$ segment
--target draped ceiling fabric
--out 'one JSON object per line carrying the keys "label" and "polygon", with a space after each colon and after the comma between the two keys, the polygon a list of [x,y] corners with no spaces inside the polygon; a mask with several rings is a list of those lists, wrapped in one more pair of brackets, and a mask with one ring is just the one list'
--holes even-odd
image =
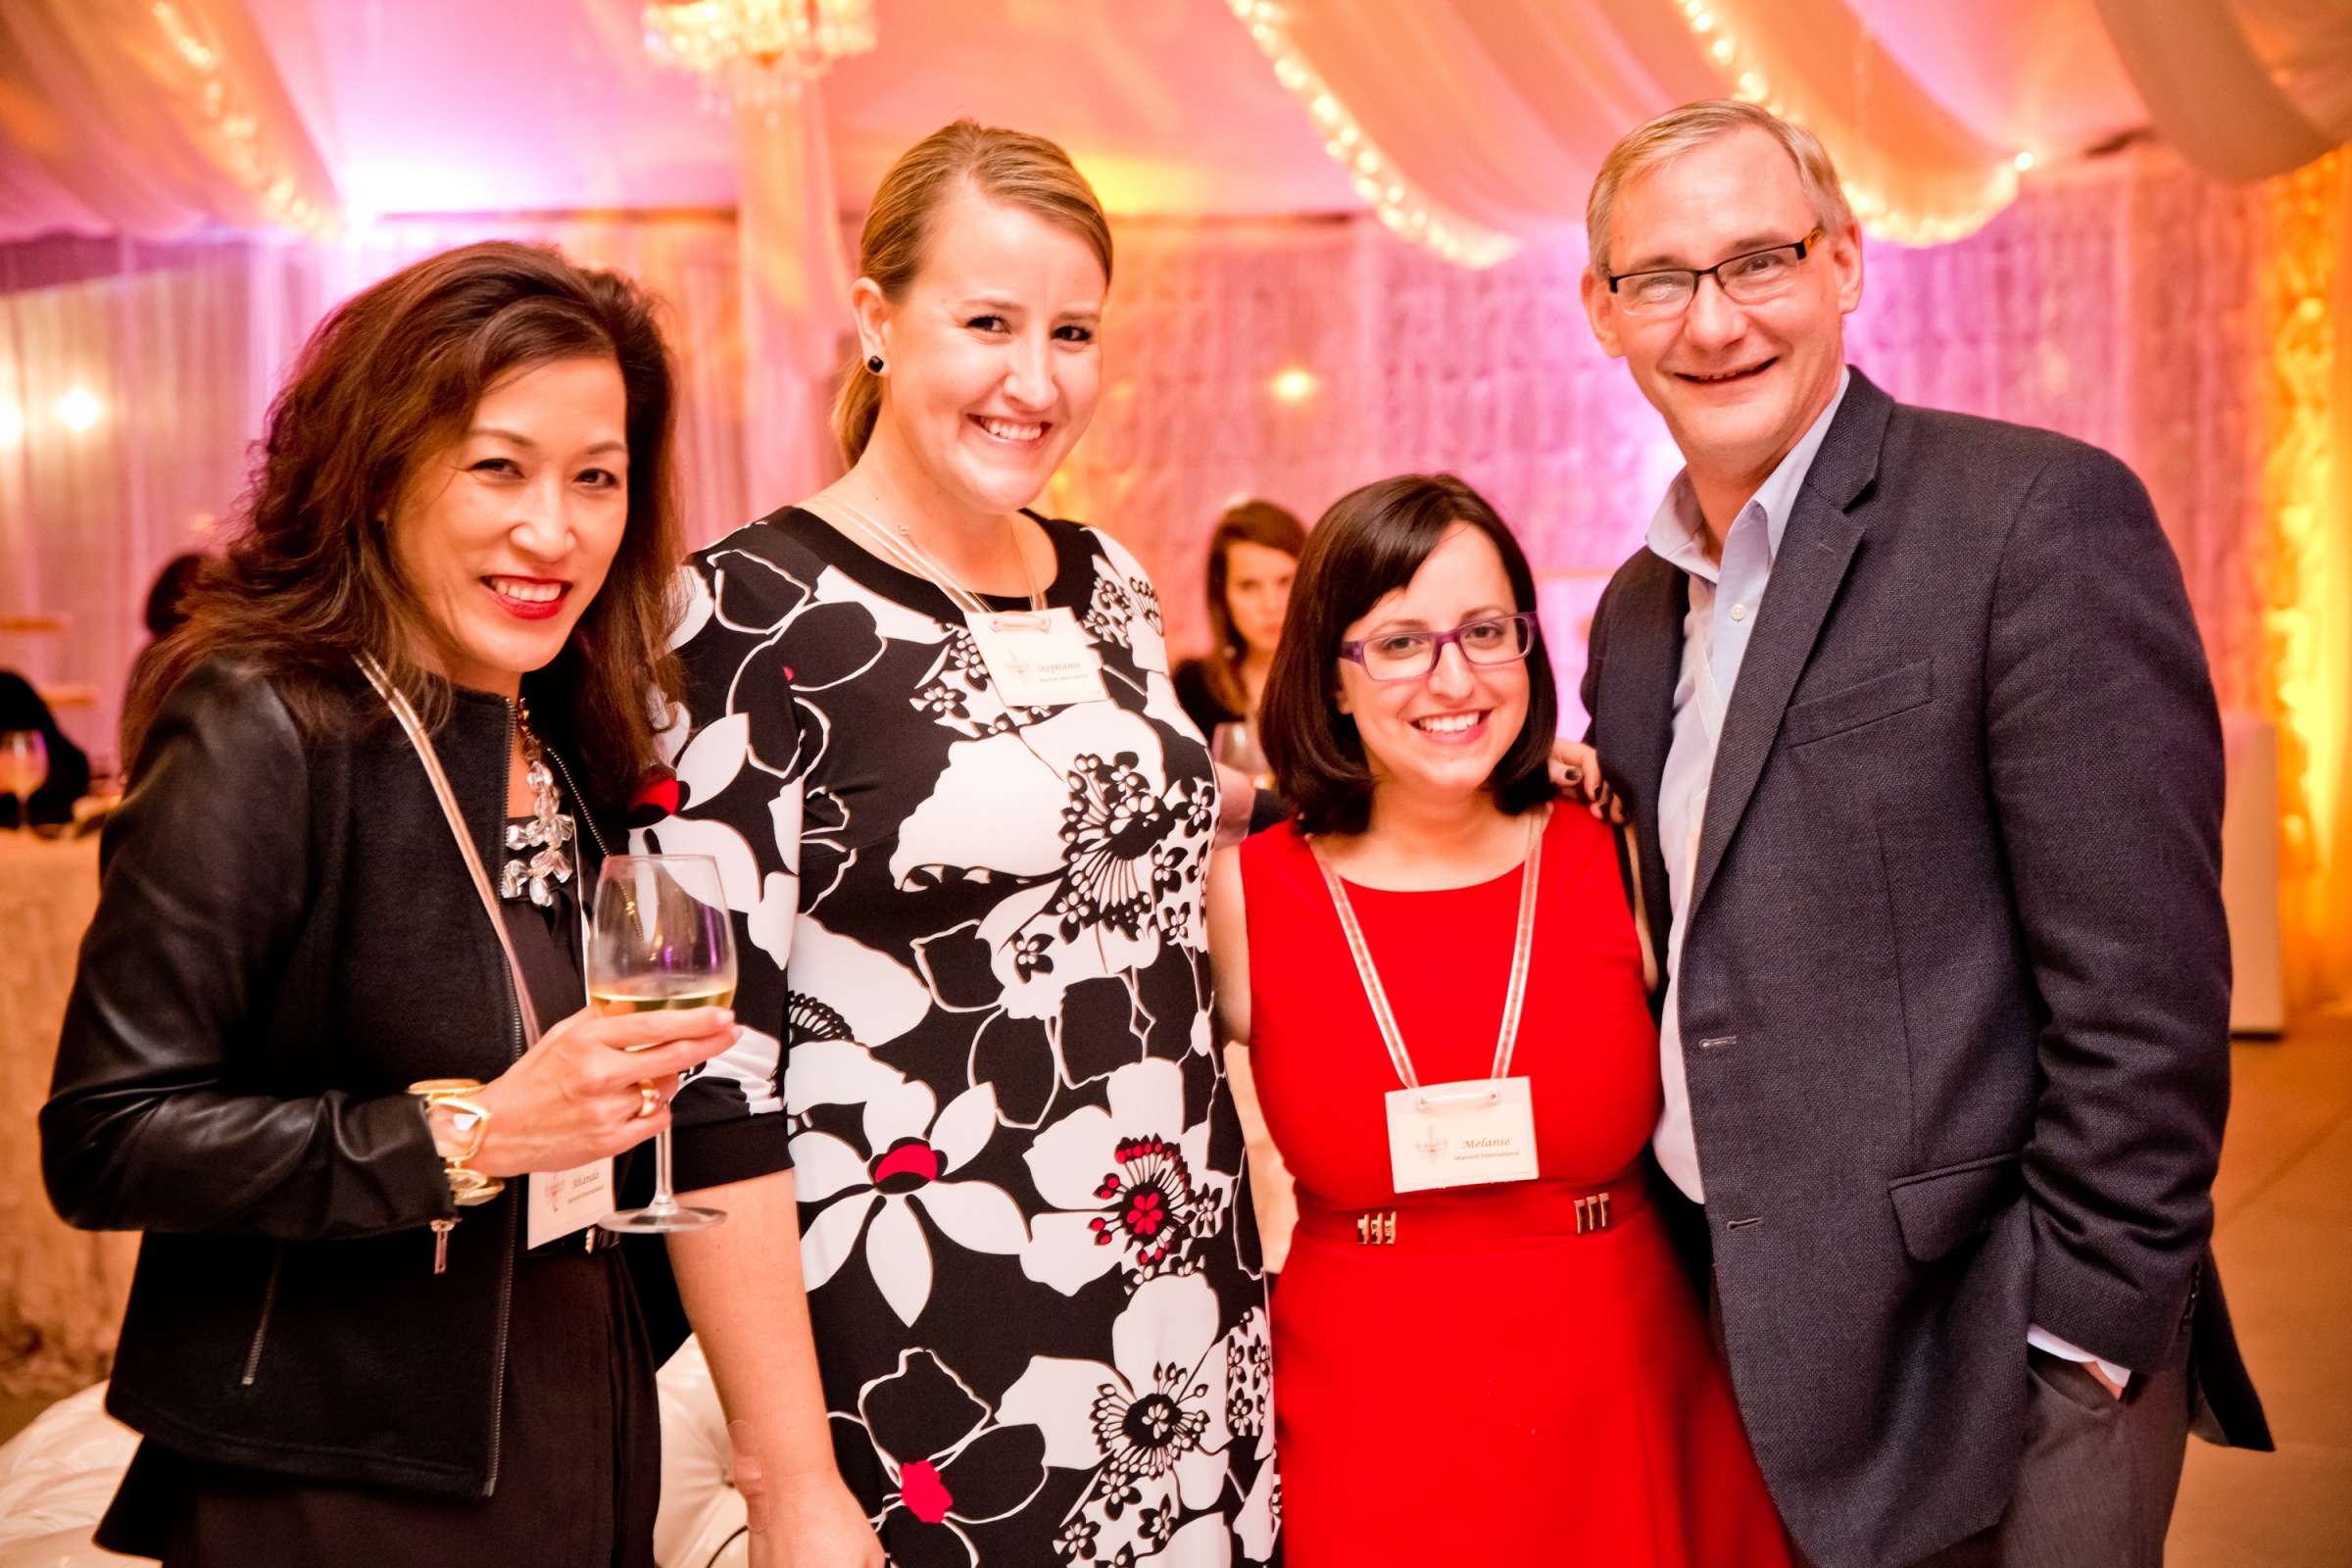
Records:
{"label": "draped ceiling fabric", "polygon": [[2352,136],[2352,9],[2338,0],[2098,0],[2099,10],[2159,132],[2192,164],[2219,178],[2238,183],[2262,179],[2301,168]]}
{"label": "draped ceiling fabric", "polygon": [[0,8],[0,242],[59,231],[172,239],[210,228],[328,233],[340,220],[342,204],[333,179],[242,0],[10,0]]}
{"label": "draped ceiling fabric", "polygon": [[[1845,0],[1237,0],[1234,9],[1290,82],[1311,68],[1306,107],[1335,134],[1335,157],[1364,156],[1343,132],[1352,127],[1427,205],[1478,229],[1525,241],[1554,236],[1581,223],[1584,194],[1607,150],[1626,129],[1682,101],[1735,94],[1770,104],[1812,126],[1830,148],[1872,232],[1908,241],[1958,238],[1980,226],[2015,192],[2014,149],[1989,145],[1938,105],[1870,34]],[[1383,171],[1372,169],[1366,195],[1374,201]]]}
{"label": "draped ceiling fabric", "polygon": [[1832,153],[1866,230],[1910,245],[1949,241],[1973,232],[2015,198],[2021,169],[2064,159],[2148,122],[2197,166],[2229,181],[2258,180],[2304,165],[2352,135],[2352,12],[2338,0],[1984,0],[1964,8],[1919,8],[1894,0],[1228,0],[1389,226],[1423,241],[1440,228],[1466,241],[1439,252],[1480,266],[1577,225],[1593,172],[1622,131],[1678,103],[1729,94],[1766,104],[1816,130]]}

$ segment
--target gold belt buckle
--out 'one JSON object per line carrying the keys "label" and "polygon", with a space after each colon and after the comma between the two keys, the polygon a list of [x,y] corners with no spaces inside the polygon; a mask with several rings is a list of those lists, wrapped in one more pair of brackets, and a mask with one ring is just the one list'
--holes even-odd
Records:
{"label": "gold belt buckle", "polygon": [[1604,1191],[1595,1195],[1576,1200],[1574,1204],[1576,1215],[1576,1234],[1581,1235],[1605,1231],[1610,1226],[1610,1195]]}
{"label": "gold belt buckle", "polygon": [[1396,1230],[1396,1211],[1368,1211],[1358,1215],[1356,1226],[1358,1245],[1395,1245]]}

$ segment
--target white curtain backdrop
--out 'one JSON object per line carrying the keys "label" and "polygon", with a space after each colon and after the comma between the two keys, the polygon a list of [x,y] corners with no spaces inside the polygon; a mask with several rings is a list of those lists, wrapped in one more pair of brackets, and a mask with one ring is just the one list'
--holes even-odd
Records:
{"label": "white curtain backdrop", "polygon": [[740,177],[739,213],[743,324],[741,351],[746,427],[757,434],[743,455],[753,496],[798,498],[815,492],[840,471],[834,443],[828,433],[829,401],[850,343],[848,289],[850,278],[820,86],[810,82],[794,100],[770,106],[739,105],[734,110]]}
{"label": "white curtain backdrop", "polygon": [[0,633],[0,665],[22,668],[38,682],[87,689],[91,702],[60,711],[66,727],[98,755],[111,758],[122,680],[145,635],[140,618],[147,584],[165,560],[209,541],[215,521],[231,512],[246,479],[248,446],[294,352],[328,307],[369,281],[432,250],[498,236],[557,244],[577,261],[628,270],[658,295],[680,365],[679,476],[690,540],[704,543],[748,518],[741,280],[735,223],[724,216],[640,220],[381,222],[327,246],[247,241],[169,246],[65,240],[0,250],[0,616],[61,616],[63,634]]}

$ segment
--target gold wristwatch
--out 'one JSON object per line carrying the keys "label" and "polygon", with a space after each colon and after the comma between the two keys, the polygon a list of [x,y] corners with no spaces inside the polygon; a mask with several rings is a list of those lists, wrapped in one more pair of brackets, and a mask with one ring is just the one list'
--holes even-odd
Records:
{"label": "gold wristwatch", "polygon": [[454,1201],[461,1207],[478,1205],[503,1191],[504,1180],[471,1169],[466,1162],[478,1155],[487,1135],[492,1113],[471,1097],[485,1086],[479,1080],[457,1078],[423,1080],[409,1086],[409,1092],[422,1100],[430,1128],[432,1109],[445,1105],[452,1113],[452,1124],[465,1143],[455,1148],[445,1146],[436,1131],[434,1138],[436,1152],[443,1159]]}

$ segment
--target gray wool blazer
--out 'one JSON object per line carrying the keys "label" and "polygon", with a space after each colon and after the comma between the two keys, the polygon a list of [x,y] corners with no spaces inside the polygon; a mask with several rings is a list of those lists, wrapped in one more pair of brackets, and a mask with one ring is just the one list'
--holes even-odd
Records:
{"label": "gray wool blazer", "polygon": [[[2207,1243],[2229,1086],[2229,952],[2218,880],[2224,769],[2216,703],[2179,567],[2138,480],[2113,456],[2049,432],[1898,405],[1857,371],[1795,504],[1724,721],[1680,964],[1680,1020],[1725,1343],[1740,1408],[1772,1493],[1799,1547],[1823,1568],[1904,1565],[1995,1523],[2013,1491],[2022,1450],[2029,1323],[2136,1370],[2192,1364],[2205,1435],[2268,1448],[2265,1419],[2238,1355]],[[1595,747],[1635,816],[1656,950],[1665,953],[1669,903],[1656,823],[1688,594],[1683,572],[1644,550],[1618,569],[1594,613],[1584,692]]]}

